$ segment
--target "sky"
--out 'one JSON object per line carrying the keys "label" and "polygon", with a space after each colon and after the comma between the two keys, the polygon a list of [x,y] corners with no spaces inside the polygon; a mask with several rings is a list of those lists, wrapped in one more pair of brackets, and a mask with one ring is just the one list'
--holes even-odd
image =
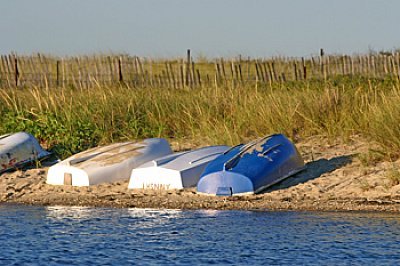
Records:
{"label": "sky", "polygon": [[7,54],[13,52],[20,54],[44,53],[62,56],[104,53],[126,53],[132,55],[166,58],[185,56],[187,49],[191,49],[193,56],[220,57],[233,57],[238,55],[255,57],[286,56],[308,56],[318,54],[320,48],[331,54],[347,54],[396,49],[400,47],[400,36],[398,28],[400,24],[400,1],[394,0],[375,1],[369,0],[273,0],[124,0],[0,0],[0,54]]}

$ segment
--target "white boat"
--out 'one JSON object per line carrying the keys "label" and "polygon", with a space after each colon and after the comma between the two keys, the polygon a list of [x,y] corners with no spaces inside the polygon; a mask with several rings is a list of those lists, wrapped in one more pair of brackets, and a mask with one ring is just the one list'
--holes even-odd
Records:
{"label": "white boat", "polygon": [[144,164],[137,168],[132,170],[132,172],[128,188],[133,189],[181,189],[187,187],[192,187],[196,186],[201,174],[210,161],[211,161],[231,148],[227,146],[210,146],[191,151],[178,153],[166,156]]}
{"label": "white boat", "polygon": [[155,138],[144,140],[140,142],[131,142],[117,143],[106,146],[93,148],[75,155],[49,168],[46,184],[57,185],[85,186],[94,185],[106,182],[113,182],[118,180],[129,179],[130,174],[133,169],[147,162],[172,153],[169,143],[165,139]]}
{"label": "white boat", "polygon": [[42,149],[42,148],[36,139],[31,134],[24,132],[17,132],[19,133],[8,134],[0,136],[0,174],[8,170],[24,166],[24,165],[44,158],[50,155],[50,153]]}

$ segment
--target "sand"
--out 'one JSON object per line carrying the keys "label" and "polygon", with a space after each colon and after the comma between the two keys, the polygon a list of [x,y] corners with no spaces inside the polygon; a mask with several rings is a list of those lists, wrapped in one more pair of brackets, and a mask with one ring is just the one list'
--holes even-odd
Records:
{"label": "sand", "polygon": [[[393,173],[393,169],[400,169],[400,160],[393,162],[366,162],[361,157],[366,155],[370,149],[375,149],[374,145],[357,136],[352,137],[346,144],[340,141],[329,141],[325,138],[316,136],[302,141],[296,144],[306,163],[306,170],[274,186],[259,194],[247,196],[224,197],[206,196],[197,194],[195,188],[179,190],[127,190],[128,180],[124,181],[87,187],[53,186],[45,184],[47,168],[22,170],[1,174],[0,179],[0,203],[5,202],[44,205],[84,206],[153,208],[186,209],[277,210],[352,211],[381,211],[400,212],[400,185],[396,185],[389,177]],[[174,145],[175,150],[180,150],[186,147]]]}

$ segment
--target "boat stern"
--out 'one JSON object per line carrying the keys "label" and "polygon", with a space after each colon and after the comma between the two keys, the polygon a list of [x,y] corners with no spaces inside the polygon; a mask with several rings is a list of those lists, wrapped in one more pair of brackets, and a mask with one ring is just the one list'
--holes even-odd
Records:
{"label": "boat stern", "polygon": [[20,132],[16,133],[0,136],[0,172],[6,171],[13,168],[22,167],[26,164],[48,157],[50,153],[44,150],[40,145],[38,141],[35,137],[28,133],[24,132]]}
{"label": "boat stern", "polygon": [[128,189],[166,189],[164,190],[173,189],[183,189],[182,177],[179,171],[174,170],[165,168],[157,167],[147,167],[145,168],[139,168],[133,169],[131,175],[130,180],[128,185]]}
{"label": "boat stern", "polygon": [[89,186],[90,184],[88,175],[84,170],[69,166],[65,165],[59,164],[50,167],[48,171],[46,183],[50,185],[59,185],[82,186]]}
{"label": "boat stern", "polygon": [[252,181],[247,177],[243,175],[234,172],[226,171],[220,171],[211,173],[200,178],[198,183],[197,188],[198,193],[203,194],[221,196],[230,196],[250,194],[254,194],[254,187]]}

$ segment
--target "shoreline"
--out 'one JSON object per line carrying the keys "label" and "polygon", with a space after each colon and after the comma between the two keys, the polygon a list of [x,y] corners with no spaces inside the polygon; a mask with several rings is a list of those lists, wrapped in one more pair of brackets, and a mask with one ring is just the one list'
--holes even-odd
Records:
{"label": "shoreline", "polygon": [[145,191],[124,193],[114,192],[97,195],[81,191],[75,193],[67,190],[51,195],[40,193],[28,196],[22,195],[18,197],[0,201],[0,204],[5,203],[22,204],[44,206],[69,206],[92,207],[131,208],[159,209],[204,210],[232,210],[255,211],[354,211],[393,212],[400,213],[400,198],[374,199],[359,198],[316,200],[304,200],[302,201],[290,198],[285,198],[277,199],[263,194],[247,196],[222,197],[208,196],[204,196],[196,194],[193,189],[186,189],[159,193]]}
{"label": "shoreline", "polygon": [[306,169],[259,194],[242,196],[223,197],[200,195],[193,188],[178,190],[127,190],[128,180],[87,187],[55,186],[46,185],[47,168],[22,170],[1,174],[0,179],[0,203],[17,203],[48,206],[78,206],[132,208],[175,209],[192,209],[237,210],[267,211],[284,210],[311,211],[357,211],[400,212],[400,184],[392,184],[387,173],[393,169],[400,169],[400,160],[393,162],[380,162],[367,165],[360,158],[359,154],[367,154],[372,144],[356,136],[345,144],[340,141],[331,143],[322,137],[313,137],[301,142],[296,145],[306,162]]}

